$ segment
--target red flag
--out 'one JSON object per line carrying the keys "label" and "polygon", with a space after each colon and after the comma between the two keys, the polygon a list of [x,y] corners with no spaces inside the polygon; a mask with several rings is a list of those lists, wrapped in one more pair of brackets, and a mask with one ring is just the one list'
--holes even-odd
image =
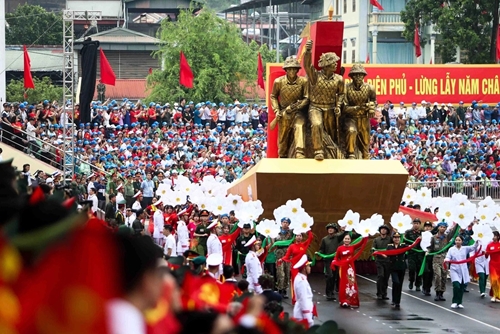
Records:
{"label": "red flag", "polygon": [[367,55],[365,63],[367,64],[370,64],[370,57],[368,53]]}
{"label": "red flag", "polygon": [[496,50],[496,58],[497,62],[500,61],[500,27],[499,25],[497,33]]}
{"label": "red flag", "polygon": [[263,76],[264,74],[263,65],[261,55],[259,51],[258,56],[258,65],[257,74],[258,78],[257,83],[260,88],[265,89],[265,85]]}
{"label": "red flag", "polygon": [[151,68],[149,68],[148,73],[150,76],[153,72],[153,69]]}
{"label": "red flag", "polygon": [[180,55],[180,76],[179,83],[184,86],[188,88],[193,88],[193,84],[194,76],[192,71],[185,56],[181,50]]}
{"label": "red flag", "polygon": [[376,0],[370,0],[370,4],[375,7],[379,9],[381,11],[385,10],[384,9],[380,3]]}
{"label": "red flag", "polygon": [[414,38],[415,54],[417,58],[421,56],[421,50],[419,34],[418,25],[417,23],[415,26]]}
{"label": "red flag", "polygon": [[25,45],[23,46],[24,52],[24,88],[27,89],[29,88],[34,89],[35,87],[33,79],[31,73],[31,67],[29,55],[26,47]]}
{"label": "red flag", "polygon": [[113,70],[106,57],[102,49],[100,49],[100,68],[101,82],[104,84],[115,86],[116,77]]}

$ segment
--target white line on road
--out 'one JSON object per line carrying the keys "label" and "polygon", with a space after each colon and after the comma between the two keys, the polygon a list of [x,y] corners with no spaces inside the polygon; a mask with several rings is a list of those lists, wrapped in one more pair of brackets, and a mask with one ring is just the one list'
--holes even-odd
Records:
{"label": "white line on road", "polygon": [[[441,309],[454,314],[462,317],[475,322],[481,324],[497,331],[500,331],[500,328],[481,321],[465,315],[459,313],[451,310],[439,305],[437,305],[424,299],[415,296],[407,293],[403,292],[401,293],[410,297],[421,301],[434,306]],[[373,283],[376,283],[376,281],[364,276],[357,274],[357,276],[362,278]],[[389,289],[393,289],[390,286]]]}

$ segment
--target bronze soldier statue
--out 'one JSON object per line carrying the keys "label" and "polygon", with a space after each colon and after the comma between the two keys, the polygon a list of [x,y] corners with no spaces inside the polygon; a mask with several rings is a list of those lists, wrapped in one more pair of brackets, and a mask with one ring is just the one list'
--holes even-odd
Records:
{"label": "bronze soldier statue", "polygon": [[323,141],[323,131],[339,144],[340,138],[339,129],[340,107],[343,100],[344,90],[344,82],[342,76],[335,74],[339,58],[334,52],[330,52],[322,54],[319,61],[319,67],[323,68],[319,72],[313,67],[311,50],[313,41],[309,40],[306,45],[306,51],[304,57],[304,66],[308,77],[309,87],[309,117],[311,124],[311,133],[315,160],[324,160]]}
{"label": "bronze soldier statue", "polygon": [[105,83],[104,85],[100,79],[99,82],[97,86],[97,97],[98,101],[100,101],[104,103],[105,99],[105,95],[106,89]]}
{"label": "bronze soldier statue", "polygon": [[307,78],[296,76],[301,66],[295,57],[287,57],[283,66],[287,74],[274,80],[273,87],[270,97],[272,106],[276,114],[276,119],[269,125],[272,130],[278,121],[279,126],[278,133],[278,153],[280,158],[287,158],[289,152],[292,148],[290,143],[295,142],[295,158],[305,158],[305,147],[304,128],[305,118],[302,110],[307,106],[309,100],[308,93]]}
{"label": "bronze soldier statue", "polygon": [[357,147],[363,159],[369,159],[370,129],[369,119],[375,115],[376,94],[373,86],[363,81],[367,73],[361,64],[354,64],[349,72],[352,82],[346,85],[345,94],[345,105],[343,113],[345,117],[346,143],[346,154],[348,159],[356,159],[355,152]]}

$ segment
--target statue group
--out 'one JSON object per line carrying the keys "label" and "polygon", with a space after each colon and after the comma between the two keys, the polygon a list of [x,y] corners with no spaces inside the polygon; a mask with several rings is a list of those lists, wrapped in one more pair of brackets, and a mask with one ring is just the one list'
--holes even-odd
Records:
{"label": "statue group", "polygon": [[308,78],[296,75],[302,66],[295,57],[288,57],[285,61],[283,68],[287,74],[278,78],[274,81],[271,96],[271,103],[276,116],[270,125],[272,130],[278,124],[278,153],[280,158],[313,158],[317,160],[330,159],[369,159],[370,129],[369,119],[374,115],[376,103],[376,95],[373,87],[363,81],[367,74],[362,64],[354,64],[348,74],[352,81],[346,85],[341,75],[336,74],[338,57],[334,52],[322,53],[318,65],[322,70],[317,71],[312,62],[312,41],[308,41],[306,45],[306,51],[304,55],[304,66]]}

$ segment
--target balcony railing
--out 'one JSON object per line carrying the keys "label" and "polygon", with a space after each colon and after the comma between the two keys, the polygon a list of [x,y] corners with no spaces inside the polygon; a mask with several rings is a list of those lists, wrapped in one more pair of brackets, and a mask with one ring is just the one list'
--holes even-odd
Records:
{"label": "balcony railing", "polygon": [[403,25],[405,24],[401,21],[401,17],[400,13],[394,12],[374,12],[369,15],[369,24],[372,25]]}
{"label": "balcony railing", "polygon": [[475,181],[429,181],[407,182],[407,187],[412,189],[417,190],[423,187],[426,187],[430,189],[433,197],[450,197],[455,193],[461,193],[467,195],[469,200],[481,200],[488,196],[489,196],[496,201],[500,201],[500,183],[496,181],[473,180]]}

